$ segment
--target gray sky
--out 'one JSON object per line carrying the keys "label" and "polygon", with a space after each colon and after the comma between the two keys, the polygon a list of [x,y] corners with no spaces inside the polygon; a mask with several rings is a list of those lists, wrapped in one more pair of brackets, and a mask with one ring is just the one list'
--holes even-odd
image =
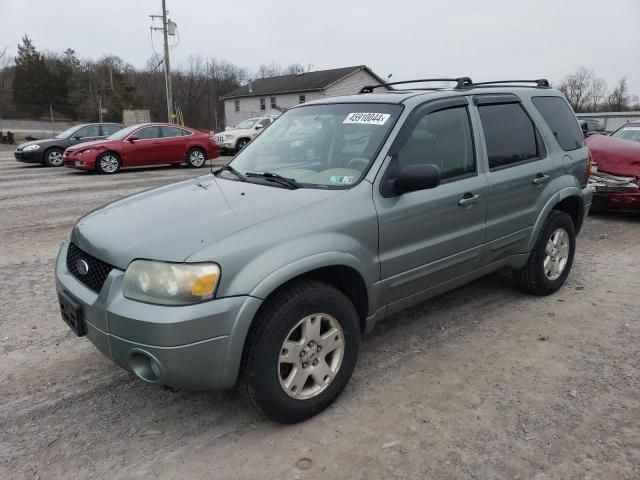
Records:
{"label": "gray sky", "polygon": [[[270,0],[219,1],[215,0],[167,0],[171,19],[178,24],[180,43],[172,51],[172,63],[177,66],[191,54],[226,59],[255,71],[261,63],[310,63],[317,69],[366,64],[382,77],[392,73],[394,80],[446,75],[469,75],[475,80],[546,77],[554,82],[581,66],[591,68],[612,87],[620,76],[627,76],[632,92],[640,94],[640,0],[437,0],[433,1],[331,0],[316,1]],[[112,53],[137,66],[142,66],[152,53],[148,14],[160,12],[160,0],[63,0],[0,0],[0,46],[12,45],[11,54],[22,35],[27,33],[38,48],[59,51],[72,47],[82,57],[97,57]],[[155,33],[153,44],[161,52],[161,35]]]}

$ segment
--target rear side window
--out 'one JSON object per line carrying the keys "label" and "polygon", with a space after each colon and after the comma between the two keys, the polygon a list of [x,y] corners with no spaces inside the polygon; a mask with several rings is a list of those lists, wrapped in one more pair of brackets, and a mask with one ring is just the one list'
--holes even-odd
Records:
{"label": "rear side window", "polygon": [[163,126],[161,127],[160,127],[162,135],[162,137],[166,138],[169,137],[174,137],[183,136],[184,134],[184,130],[180,128],[176,127],[173,127]]}
{"label": "rear side window", "polygon": [[[575,150],[584,147],[584,136],[580,128],[574,115],[566,101],[560,97],[549,97],[540,96],[531,98],[533,103],[544,119],[550,128],[562,149],[566,151]],[[588,125],[590,131],[595,130],[595,124]]]}
{"label": "rear side window", "polygon": [[501,103],[503,104],[483,105],[478,107],[482,122],[487,149],[489,165],[492,170],[518,163],[531,160],[545,156],[544,147],[532,121],[524,110],[520,103]]}
{"label": "rear side window", "polygon": [[123,128],[121,125],[116,125],[110,124],[108,125],[102,125],[102,132],[104,136],[108,136],[113,134],[114,133],[115,133]]}

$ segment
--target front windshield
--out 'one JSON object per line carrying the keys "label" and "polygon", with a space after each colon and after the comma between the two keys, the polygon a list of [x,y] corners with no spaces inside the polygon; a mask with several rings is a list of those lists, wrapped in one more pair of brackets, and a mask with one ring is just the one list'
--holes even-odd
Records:
{"label": "front windshield", "polygon": [[[302,186],[319,187],[347,187],[358,182],[365,173],[401,112],[401,105],[365,103],[311,105],[292,109],[281,116],[243,149],[231,163],[232,168],[244,174],[270,172],[294,180]],[[224,177],[233,179],[233,174],[225,172]]]}
{"label": "front windshield", "polygon": [[258,119],[247,119],[239,124],[234,128],[239,129],[249,129],[251,128],[257,123]]}
{"label": "front windshield", "polygon": [[60,133],[53,138],[60,139],[69,138],[72,134],[80,128],[79,126],[74,126]]}
{"label": "front windshield", "polygon": [[612,138],[613,137],[639,142],[640,142],[640,124],[634,124],[632,125],[625,126],[621,129],[612,134]]}
{"label": "front windshield", "polygon": [[123,139],[133,132],[138,128],[139,128],[139,125],[135,125],[123,129],[118,131],[111,135],[107,137],[107,140],[119,140]]}

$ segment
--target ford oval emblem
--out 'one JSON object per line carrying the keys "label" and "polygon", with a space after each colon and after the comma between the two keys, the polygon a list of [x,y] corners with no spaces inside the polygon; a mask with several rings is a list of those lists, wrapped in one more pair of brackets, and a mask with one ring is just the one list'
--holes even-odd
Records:
{"label": "ford oval emblem", "polygon": [[82,275],[86,275],[89,271],[89,266],[87,262],[83,259],[81,259],[76,262],[76,266],[78,273]]}

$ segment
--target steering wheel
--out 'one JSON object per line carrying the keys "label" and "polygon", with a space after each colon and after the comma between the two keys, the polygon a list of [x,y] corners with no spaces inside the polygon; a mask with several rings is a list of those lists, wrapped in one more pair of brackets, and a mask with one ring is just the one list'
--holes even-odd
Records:
{"label": "steering wheel", "polygon": [[362,157],[358,157],[351,159],[347,164],[347,168],[357,170],[361,172],[363,172],[368,166],[370,162],[370,160]]}

